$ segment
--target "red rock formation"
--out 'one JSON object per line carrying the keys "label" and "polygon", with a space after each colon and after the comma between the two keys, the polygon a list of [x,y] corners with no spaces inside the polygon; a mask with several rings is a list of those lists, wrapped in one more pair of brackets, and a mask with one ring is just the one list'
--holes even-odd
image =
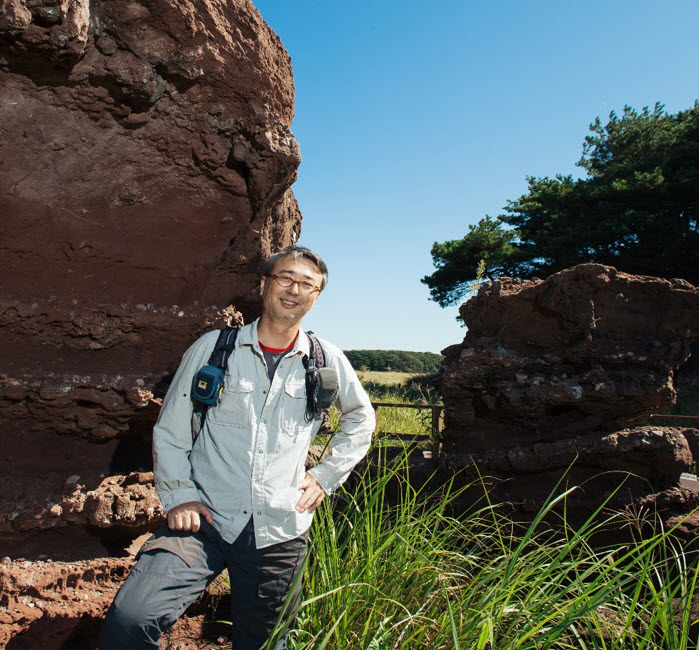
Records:
{"label": "red rock formation", "polygon": [[15,648],[62,648],[68,639],[89,638],[94,643],[82,647],[95,647],[103,614],[133,564],[133,558],[102,558],[69,563],[55,562],[49,560],[32,562],[21,560],[12,563],[9,558],[3,558],[0,568],[0,647],[12,647],[13,639]]}
{"label": "red rock formation", "polygon": [[30,647],[59,647],[81,616],[96,623],[130,560],[90,559],[122,554],[131,537],[155,526],[163,515],[147,474],[129,472],[150,467],[149,435],[162,395],[184,349],[199,334],[228,321],[254,318],[260,306],[257,293],[259,264],[272,251],[297,241],[301,217],[291,189],[301,157],[291,130],[294,94],[291,62],[282,45],[249,0],[127,0],[0,0],[0,401],[0,533],[4,556],[66,560],[58,572],[81,573],[69,560],[97,562],[84,570],[107,577],[93,580],[85,604],[60,610],[75,594],[61,596],[57,581],[55,607],[29,607],[22,599],[34,597],[51,601],[49,582],[26,590],[13,579],[14,574],[52,575],[49,567],[24,567],[7,560],[0,569],[3,599],[0,605],[0,646],[20,631]]}
{"label": "red rock formation", "polygon": [[604,266],[590,264],[574,267],[541,280],[522,281],[503,278],[482,287],[477,296],[462,305],[460,313],[469,330],[462,344],[445,349],[447,368],[442,380],[449,441],[473,449],[511,447],[521,441],[550,440],[598,430],[615,431],[640,422],[674,402],[673,372],[688,358],[690,341],[699,337],[699,290],[683,280],[670,280],[629,275]]}
{"label": "red rock formation", "polygon": [[[7,558],[3,558],[0,571],[0,647],[20,649],[96,648],[103,616],[134,562],[133,556],[123,558],[99,558],[68,563],[45,560],[32,562],[23,560],[12,562]],[[183,618],[167,633],[167,647],[189,650],[230,647],[227,625],[216,622],[229,616],[226,599],[223,594],[226,590],[225,580],[214,583],[200,601],[190,608],[191,615]]]}
{"label": "red rock formation", "polygon": [[[134,528],[157,525],[164,517],[162,506],[154,489],[152,472],[142,473],[133,473],[127,476],[118,475],[105,478],[74,475],[63,481],[63,475],[42,476],[20,483],[6,483],[4,493],[9,498],[0,505],[0,534],[34,530],[44,530],[73,525],[92,526],[100,528],[115,527],[125,527]],[[87,486],[91,483],[98,483],[93,490]]]}
{"label": "red rock formation", "polygon": [[[444,461],[449,468],[460,470],[464,478],[487,477],[494,501],[511,503],[521,514],[536,512],[564,474],[564,484],[584,487],[569,498],[569,513],[589,514],[608,496],[614,494],[609,507],[660,505],[680,502],[662,496],[667,491],[676,492],[680,473],[691,469],[698,459],[699,429],[637,426],[674,401],[673,372],[688,358],[690,342],[699,337],[699,290],[684,281],[627,275],[607,266],[589,264],[571,268],[543,280],[520,281],[506,278],[484,285],[476,296],[461,306],[460,313],[469,330],[462,343],[446,349],[446,368],[442,380],[445,408]],[[682,506],[699,504],[697,495],[683,491]],[[668,523],[678,521],[678,508],[666,507]],[[625,486],[616,493],[623,478]]]}
{"label": "red rock formation", "polygon": [[2,255],[0,259],[0,353],[3,357],[0,415],[23,431],[47,429],[104,440],[118,435],[153,396],[155,384],[171,371],[185,345],[198,333],[226,319],[221,310],[230,305],[250,318],[257,312],[257,265],[271,250],[292,243],[298,235],[301,217],[290,189],[301,156],[289,128],[293,114],[293,83],[289,56],[252,5],[244,0],[193,0],[171,3],[3,0],[0,18],[0,202]]}

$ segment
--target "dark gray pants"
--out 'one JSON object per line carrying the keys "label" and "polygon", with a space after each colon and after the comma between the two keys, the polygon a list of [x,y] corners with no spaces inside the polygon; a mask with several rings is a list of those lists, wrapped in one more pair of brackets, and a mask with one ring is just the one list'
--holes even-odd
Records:
{"label": "dark gray pants", "polygon": [[170,531],[165,523],[146,545],[131,573],[119,591],[107,614],[102,630],[100,650],[135,650],[160,648],[159,639],[162,633],[171,626],[204,589],[227,567],[230,575],[233,650],[258,650],[270,636],[293,581],[302,565],[306,554],[308,534],[261,549],[256,549],[252,518],[239,537],[231,544],[224,541],[214,527],[202,520],[202,527],[198,533]]}

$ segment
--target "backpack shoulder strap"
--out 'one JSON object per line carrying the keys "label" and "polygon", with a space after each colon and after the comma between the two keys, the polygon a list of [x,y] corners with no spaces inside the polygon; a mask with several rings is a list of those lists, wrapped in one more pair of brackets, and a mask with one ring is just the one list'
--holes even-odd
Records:
{"label": "backpack shoulder strap", "polygon": [[324,352],[322,347],[318,339],[311,330],[306,332],[311,344],[311,358],[315,360],[315,367],[319,369],[325,367],[325,361]]}
{"label": "backpack shoulder strap", "polygon": [[213,365],[225,371],[230,356],[235,346],[236,341],[239,328],[228,326],[220,330],[217,341],[208,362],[208,365]]}

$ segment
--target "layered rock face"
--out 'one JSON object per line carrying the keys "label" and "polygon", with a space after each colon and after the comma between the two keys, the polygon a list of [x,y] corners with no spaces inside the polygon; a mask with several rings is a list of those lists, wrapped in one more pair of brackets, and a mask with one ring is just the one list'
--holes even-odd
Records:
{"label": "layered rock face", "polygon": [[[301,217],[291,189],[301,157],[291,130],[294,94],[291,62],[282,45],[249,0],[180,0],[176,1],[0,0],[0,421],[0,535],[5,556],[87,558],[108,554],[110,531],[130,531],[134,537],[163,517],[147,473],[150,460],[149,435],[163,393],[184,349],[204,330],[255,317],[259,309],[257,292],[260,262],[271,252],[297,241]],[[0,608],[10,607],[8,581]],[[96,536],[71,537],[68,531],[89,531]],[[90,607],[101,612],[105,602],[92,600]]]}
{"label": "layered rock face", "polygon": [[58,432],[105,442],[129,430],[133,421],[149,404],[186,345],[199,333],[228,319],[254,316],[258,308],[257,286],[259,262],[272,251],[297,240],[301,216],[290,188],[300,160],[299,149],[289,129],[293,113],[293,82],[289,56],[249,1],[190,0],[176,3],[69,0],[2,0],[0,20],[0,236],[0,313],[2,369],[0,408],[4,432]]}
{"label": "layered rock face", "polygon": [[[586,486],[570,499],[583,509],[595,507],[626,480],[614,503],[620,505],[652,496],[677,486],[680,472],[691,470],[699,450],[699,429],[639,425],[674,401],[673,372],[689,357],[691,342],[699,337],[699,290],[685,281],[633,276],[605,266],[589,264],[571,268],[542,280],[520,281],[506,278],[484,285],[478,294],[461,307],[460,313],[469,330],[462,344],[445,349],[446,369],[442,380],[445,408],[445,461],[451,468],[464,470],[464,477],[483,475],[498,478],[495,499],[515,503],[520,511],[536,511],[566,471],[566,484]],[[699,501],[694,495],[676,494],[679,510]]]}

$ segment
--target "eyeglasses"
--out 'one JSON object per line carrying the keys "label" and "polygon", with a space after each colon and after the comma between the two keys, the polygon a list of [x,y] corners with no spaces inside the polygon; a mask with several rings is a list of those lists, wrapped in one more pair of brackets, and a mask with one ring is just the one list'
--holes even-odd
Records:
{"label": "eyeglasses", "polygon": [[295,284],[297,285],[300,293],[308,294],[321,289],[317,286],[307,281],[298,281],[288,276],[271,274],[269,277],[273,278],[282,288],[289,288]]}

